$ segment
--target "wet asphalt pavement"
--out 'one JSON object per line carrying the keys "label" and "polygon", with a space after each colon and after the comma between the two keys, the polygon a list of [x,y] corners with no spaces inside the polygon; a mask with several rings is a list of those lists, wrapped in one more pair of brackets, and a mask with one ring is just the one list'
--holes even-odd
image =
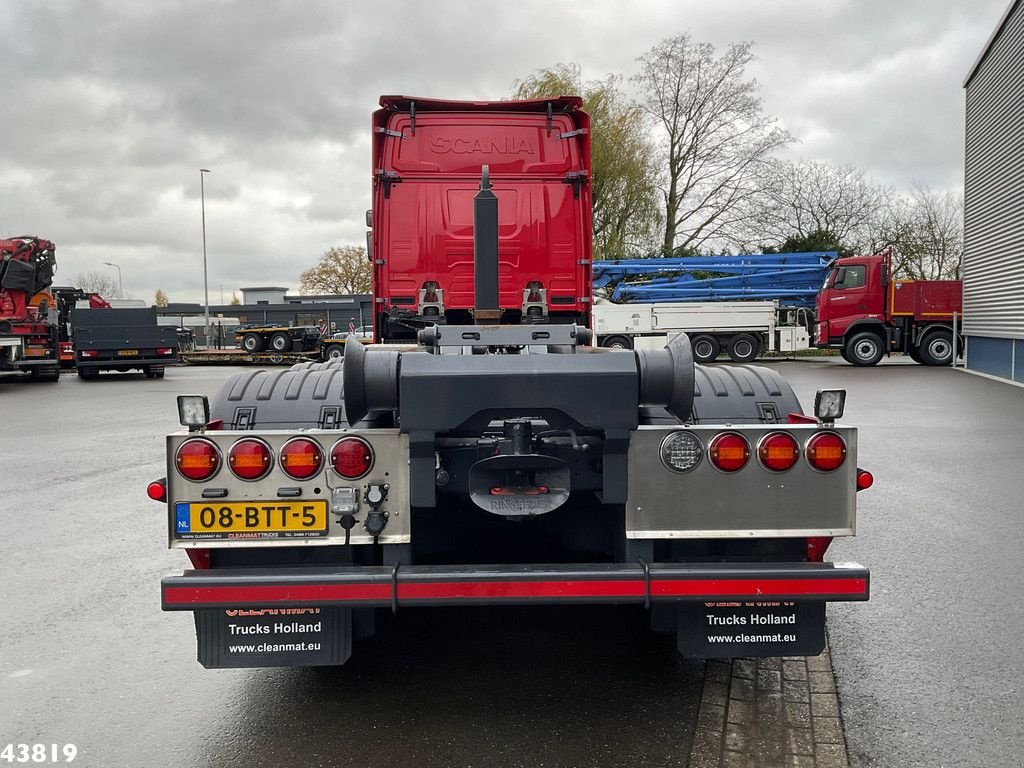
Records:
{"label": "wet asphalt pavement", "polygon": [[[163,474],[163,434],[177,429],[174,396],[182,392],[212,392],[230,369],[171,368],[162,382],[124,376],[84,384],[73,375],[52,386],[0,379],[4,434],[0,450],[0,607],[0,742],[76,744],[80,766],[446,765],[489,766],[686,765],[704,666],[678,659],[672,638],[651,635],[640,611],[597,608],[407,610],[383,622],[374,640],[357,642],[348,665],[332,670],[204,670],[197,664],[191,615],[159,611],[159,577],[187,566],[183,554],[166,550],[164,507],[145,498],[145,483]],[[828,627],[853,766],[1020,766],[1024,749],[1024,614],[1021,610],[1024,458],[1024,390],[951,371],[888,363],[872,370],[817,360],[778,364],[808,406],[819,386],[845,386],[849,391],[846,422],[860,426],[860,464],[876,473],[876,486],[862,495],[859,537],[832,545],[831,560],[857,560],[873,569],[872,602],[831,607]]]}
{"label": "wet asphalt pavement", "polygon": [[163,435],[178,428],[174,397],[181,392],[213,392],[230,368],[171,368],[162,382],[128,375],[81,383],[72,373],[56,384],[34,384],[0,377],[3,436],[0,460],[0,601],[4,615],[0,639],[0,743],[76,744],[82,768],[150,766],[538,766],[685,765],[700,695],[703,665],[679,659],[672,638],[649,634],[641,609],[578,608],[405,610],[381,623],[376,638],[357,642],[346,666],[327,670],[203,670],[197,662],[191,614],[159,611],[159,579],[188,565],[183,553],[167,551],[164,508],[144,496],[147,482],[163,475]]}
{"label": "wet asphalt pavement", "polygon": [[902,768],[1005,767],[1024,765],[1024,555],[1024,389],[956,371],[892,362],[870,369],[857,369],[839,362],[814,361],[778,364],[807,407],[816,388],[835,386],[848,389],[845,422],[859,426],[859,464],[875,473],[875,487],[859,495],[858,537],[834,542],[828,559],[857,561],[872,568],[872,598],[868,604],[836,604],[829,609],[829,634],[851,765]]}

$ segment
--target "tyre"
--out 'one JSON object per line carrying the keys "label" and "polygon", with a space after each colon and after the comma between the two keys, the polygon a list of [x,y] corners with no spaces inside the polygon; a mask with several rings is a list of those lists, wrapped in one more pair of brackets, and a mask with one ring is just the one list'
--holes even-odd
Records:
{"label": "tyre", "polygon": [[153,372],[151,366],[143,366],[142,371],[146,378],[153,378]]}
{"label": "tyre", "polygon": [[324,356],[324,360],[341,360],[344,356],[344,349],[342,345],[332,344],[327,347]]}
{"label": "tyre", "polygon": [[759,356],[761,349],[761,344],[758,338],[750,334],[743,333],[735,336],[730,339],[728,347],[728,352],[730,359],[737,363],[747,363],[752,362]]}
{"label": "tyre", "polygon": [[853,364],[853,361],[848,354],[846,347],[842,347],[839,351],[840,356],[848,363]]}
{"label": "tyre", "polygon": [[937,366],[951,365],[953,354],[953,341],[951,332],[944,330],[938,330],[927,333],[917,350],[924,365]]}
{"label": "tyre", "polygon": [[245,334],[241,341],[241,345],[244,350],[249,353],[257,353],[263,350],[263,339],[257,334]]}
{"label": "tyre", "polygon": [[913,361],[919,364],[924,364],[923,360],[920,353],[920,349],[917,347],[910,347],[907,354]]}
{"label": "tyre", "polygon": [[164,367],[160,366],[154,366],[152,369],[152,374],[155,379],[163,379],[164,377],[165,371]]}
{"label": "tyre", "polygon": [[601,345],[602,347],[617,349],[632,349],[633,346],[631,338],[627,336],[617,335],[613,335],[605,338]]}
{"label": "tyre", "polygon": [[287,334],[281,333],[276,333],[270,338],[269,346],[272,351],[279,353],[290,351],[291,346],[291,342]]}
{"label": "tyre", "polygon": [[721,351],[720,345],[718,341],[715,337],[704,334],[692,337],[691,344],[694,361],[698,363],[704,364],[713,362],[719,355]]}
{"label": "tyre", "polygon": [[883,340],[876,334],[872,332],[861,332],[850,338],[844,349],[845,353],[844,357],[855,366],[863,367],[876,365],[881,359],[885,352]]}
{"label": "tyre", "polygon": [[99,374],[99,369],[78,367],[77,369],[77,373],[80,379],[87,380],[92,380],[98,378]]}

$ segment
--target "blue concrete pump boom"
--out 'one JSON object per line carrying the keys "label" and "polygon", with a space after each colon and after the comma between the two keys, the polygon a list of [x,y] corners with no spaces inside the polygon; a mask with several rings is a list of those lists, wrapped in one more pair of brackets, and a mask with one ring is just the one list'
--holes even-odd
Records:
{"label": "blue concrete pump boom", "polygon": [[812,307],[826,274],[828,264],[839,255],[835,252],[813,252],[809,253],[755,254],[724,256],[595,261],[593,265],[593,288],[608,288],[614,286],[609,298],[615,303],[637,303],[748,300],[776,300],[787,306]]}

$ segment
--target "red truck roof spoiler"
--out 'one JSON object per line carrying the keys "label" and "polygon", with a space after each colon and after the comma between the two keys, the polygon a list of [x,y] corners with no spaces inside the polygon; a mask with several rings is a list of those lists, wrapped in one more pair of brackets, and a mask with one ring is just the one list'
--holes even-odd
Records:
{"label": "red truck roof spoiler", "polygon": [[553,111],[568,112],[583,109],[583,99],[578,96],[563,96],[548,98],[520,100],[466,101],[426,98],[396,95],[382,95],[379,100],[380,107],[388,111],[408,111],[413,103],[417,111],[490,111],[513,112],[546,112],[550,103]]}

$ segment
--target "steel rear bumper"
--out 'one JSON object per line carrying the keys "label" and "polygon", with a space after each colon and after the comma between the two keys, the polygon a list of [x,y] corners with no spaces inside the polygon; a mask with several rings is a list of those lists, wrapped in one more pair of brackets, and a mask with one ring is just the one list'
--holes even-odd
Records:
{"label": "steel rear bumper", "polygon": [[774,601],[826,602],[831,601],[863,601],[869,598],[870,571],[860,565],[824,563],[654,564],[629,564],[526,566],[465,566],[331,567],[192,570],[161,580],[162,608],[166,611],[217,608],[331,606],[379,607],[499,604],[603,603],[626,604]]}

